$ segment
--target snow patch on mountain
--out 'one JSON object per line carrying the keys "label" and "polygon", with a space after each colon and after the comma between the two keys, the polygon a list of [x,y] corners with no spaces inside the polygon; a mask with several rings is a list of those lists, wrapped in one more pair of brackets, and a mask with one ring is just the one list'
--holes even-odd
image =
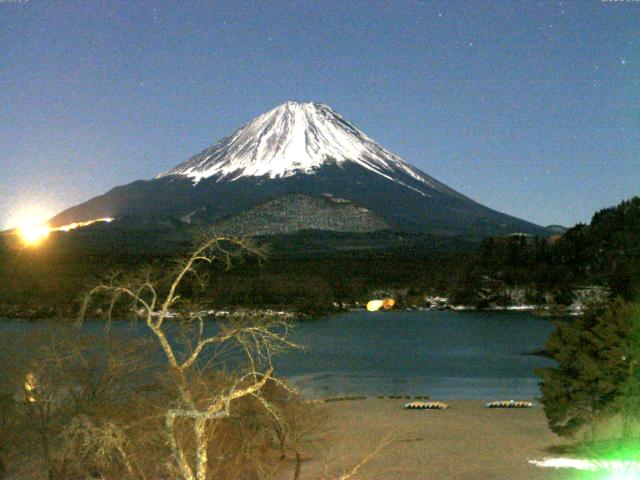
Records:
{"label": "snow patch on mountain", "polygon": [[215,177],[217,181],[232,181],[245,177],[283,178],[299,174],[312,174],[325,164],[334,163],[340,165],[351,162],[407,187],[424,196],[431,195],[402,181],[402,176],[406,175],[432,189],[451,191],[447,187],[425,175],[382,147],[324,104],[287,102],[259,116],[229,136],[180,165],[156,178],[172,175],[180,175],[192,178],[195,184],[206,178]]}

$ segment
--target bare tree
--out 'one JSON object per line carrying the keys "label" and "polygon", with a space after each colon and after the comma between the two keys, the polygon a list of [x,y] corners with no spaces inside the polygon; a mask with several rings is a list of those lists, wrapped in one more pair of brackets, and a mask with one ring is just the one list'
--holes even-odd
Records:
{"label": "bare tree", "polygon": [[[150,271],[135,279],[122,279],[116,275],[109,283],[94,287],[85,298],[79,318],[85,317],[90,301],[96,297],[106,297],[108,304],[107,314],[110,320],[118,303],[127,299],[129,308],[138,314],[160,346],[169,371],[167,377],[176,388],[176,397],[164,412],[164,432],[172,455],[173,465],[179,477],[185,480],[206,480],[209,471],[210,457],[209,452],[212,431],[222,420],[231,418],[233,406],[243,399],[250,398],[257,401],[275,419],[279,419],[279,412],[260,392],[268,382],[275,382],[287,388],[273,376],[272,358],[280,349],[296,347],[287,337],[288,327],[285,321],[265,316],[234,317],[221,324],[213,331],[206,325],[203,316],[194,311],[193,305],[187,305],[180,292],[194,280],[204,285],[199,267],[219,261],[228,266],[233,259],[247,253],[258,254],[262,253],[242,240],[215,237],[207,239],[179,264],[167,285],[163,287],[161,281],[154,280]],[[216,360],[219,354],[230,350],[242,356],[241,368],[236,368],[232,375],[221,376],[215,383],[203,381],[208,377],[200,367]],[[175,317],[180,310],[183,314]]]}
{"label": "bare tree", "polygon": [[303,456],[316,446],[318,440],[316,436],[321,430],[321,426],[324,420],[324,416],[320,414],[315,403],[304,402],[300,395],[295,392],[285,392],[279,399],[277,407],[281,413],[279,419],[273,419],[271,424],[277,440],[281,460],[285,459],[288,452],[292,453],[295,461],[294,465],[293,480],[301,479],[301,472]]}
{"label": "bare tree", "polygon": [[[106,330],[97,334],[56,324],[48,330],[39,328],[3,338],[0,347],[0,477],[66,480],[91,478],[152,480],[156,478],[250,480],[273,478],[277,472],[288,474],[288,465],[277,461],[277,450],[295,455],[294,478],[300,479],[303,454],[309,455],[309,435],[321,423],[296,392],[274,376],[273,357],[278,351],[297,347],[288,338],[288,324],[282,319],[260,314],[230,316],[223,321],[205,322],[196,288],[205,286],[208,266],[219,260],[224,268],[246,253],[262,254],[242,240],[214,238],[205,240],[190,256],[178,263],[173,273],[146,271],[127,277],[114,274],[109,281],[90,290],[83,303],[80,319],[84,319],[91,304],[106,307]],[[119,335],[109,320],[131,312],[151,335]],[[342,479],[354,477],[360,467],[345,473]],[[279,441],[274,445],[272,432],[276,431]]]}

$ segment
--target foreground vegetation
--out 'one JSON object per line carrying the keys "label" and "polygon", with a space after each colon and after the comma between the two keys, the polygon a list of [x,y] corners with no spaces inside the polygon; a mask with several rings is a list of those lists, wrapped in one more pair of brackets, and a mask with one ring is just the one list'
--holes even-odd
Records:
{"label": "foreground vegetation", "polygon": [[[640,459],[640,303],[627,303],[619,299],[607,303],[601,302],[590,305],[583,315],[573,320],[559,320],[547,343],[546,349],[549,357],[555,360],[557,366],[541,369],[537,372],[541,379],[542,402],[550,429],[555,433],[574,441],[555,450],[555,454],[570,454],[593,461],[604,471],[610,470],[612,462],[633,462],[619,472],[622,478],[637,478]],[[590,474],[579,475],[570,478],[601,478],[601,473],[597,477]]]}
{"label": "foreground vegetation", "polygon": [[[315,429],[313,404],[304,404],[296,392],[275,376],[272,359],[281,349],[297,347],[288,340],[288,326],[280,320],[263,316],[234,318],[218,322],[213,330],[205,327],[193,291],[209,287],[201,267],[218,261],[227,266],[245,253],[260,254],[240,240],[211,238],[200,244],[189,256],[177,262],[171,274],[146,269],[134,275],[115,275],[106,283],[98,284],[86,294],[79,317],[81,323],[91,303],[101,305],[106,328],[114,314],[127,315],[141,323],[146,336],[118,338],[107,329],[91,336],[77,325],[66,329],[59,325],[4,339],[0,354],[0,478],[67,479],[159,479],[204,480],[216,478],[251,480],[273,478],[275,473],[297,480],[301,478],[301,454],[310,433]],[[361,463],[340,474],[342,480],[355,476]],[[287,456],[293,456],[295,463],[282,463]],[[175,311],[184,313],[176,319],[170,319]]]}

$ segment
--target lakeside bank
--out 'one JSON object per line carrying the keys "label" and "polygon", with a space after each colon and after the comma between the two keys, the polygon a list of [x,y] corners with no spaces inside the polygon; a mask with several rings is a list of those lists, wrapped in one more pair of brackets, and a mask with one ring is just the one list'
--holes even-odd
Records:
{"label": "lakeside bank", "polygon": [[317,406],[321,414],[326,416],[327,421],[313,440],[314,448],[306,449],[301,478],[320,478],[327,470],[331,476],[338,476],[344,469],[357,464],[374,450],[381,441],[388,441],[373,458],[362,467],[361,477],[370,480],[387,480],[399,478],[407,480],[443,479],[452,480],[557,480],[570,478],[567,471],[539,468],[528,461],[553,457],[552,448],[568,442],[549,431],[542,408],[538,405],[530,409],[489,409],[479,400],[448,400],[449,408],[445,410],[405,410],[403,400],[369,398],[364,400],[328,402]]}

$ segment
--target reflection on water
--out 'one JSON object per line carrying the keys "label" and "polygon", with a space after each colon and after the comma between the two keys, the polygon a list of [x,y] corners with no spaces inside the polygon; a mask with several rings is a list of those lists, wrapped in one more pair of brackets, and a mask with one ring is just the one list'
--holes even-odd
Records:
{"label": "reflection on water", "polygon": [[[294,341],[304,346],[304,350],[287,352],[276,359],[276,373],[287,378],[309,396],[320,397],[343,395],[429,395],[433,398],[450,399],[532,399],[539,396],[538,381],[533,373],[533,368],[551,365],[551,361],[529,354],[543,347],[553,327],[552,322],[519,312],[481,312],[416,311],[412,312],[353,312],[296,324],[292,334]],[[0,334],[10,336],[11,332],[41,328],[42,323],[0,322]],[[127,322],[115,322],[111,327],[135,335],[145,333],[145,326],[139,323],[134,326]],[[98,329],[101,322],[88,322],[84,328]]]}

